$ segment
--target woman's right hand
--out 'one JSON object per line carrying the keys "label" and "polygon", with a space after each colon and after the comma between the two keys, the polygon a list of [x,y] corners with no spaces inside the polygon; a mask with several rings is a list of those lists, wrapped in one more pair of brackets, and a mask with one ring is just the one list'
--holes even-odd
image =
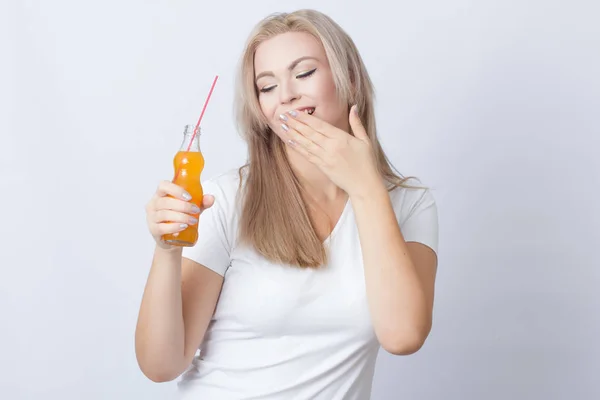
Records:
{"label": "woman's right hand", "polygon": [[206,209],[211,207],[214,203],[214,197],[211,195],[204,195],[201,207],[199,209],[194,203],[190,202],[191,196],[181,187],[169,181],[162,181],[159,185],[155,193],[146,206],[146,218],[149,229],[158,246],[164,249],[172,249],[176,247],[168,244],[162,240],[162,235],[175,233],[183,231],[186,227],[197,223],[200,214]]}

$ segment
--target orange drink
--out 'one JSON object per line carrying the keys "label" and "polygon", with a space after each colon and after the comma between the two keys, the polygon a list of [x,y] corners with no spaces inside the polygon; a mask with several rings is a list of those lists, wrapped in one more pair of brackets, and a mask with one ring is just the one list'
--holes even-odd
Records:
{"label": "orange drink", "polygon": [[[194,125],[186,125],[184,131],[184,139],[179,151],[176,154],[173,160],[175,175],[172,182],[179,186],[189,193],[192,197],[190,201],[200,208],[202,205],[204,192],[201,184],[201,174],[203,170],[205,162],[204,158],[200,150],[199,140],[200,128],[194,136]],[[177,246],[189,247],[194,246],[198,238],[198,224],[189,225],[189,226],[182,231],[176,233],[163,235],[163,239],[166,243]],[[198,214],[193,216],[198,218]]]}

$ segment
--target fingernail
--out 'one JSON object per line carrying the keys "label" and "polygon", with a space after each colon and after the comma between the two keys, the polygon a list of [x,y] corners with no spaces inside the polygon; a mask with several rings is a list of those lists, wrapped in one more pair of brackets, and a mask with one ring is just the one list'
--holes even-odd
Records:
{"label": "fingernail", "polygon": [[294,110],[292,110],[288,112],[291,116],[296,117],[298,115],[296,111]]}
{"label": "fingernail", "polygon": [[290,139],[286,142],[291,146],[295,146],[296,144],[296,142]]}
{"label": "fingernail", "polygon": [[354,114],[358,116],[359,115],[358,110],[358,109],[357,105],[354,105]]}
{"label": "fingernail", "polygon": [[200,208],[198,206],[194,205],[193,205],[191,209],[191,211],[194,215],[195,214],[200,212]]}
{"label": "fingernail", "polygon": [[197,223],[199,221],[195,218],[192,217],[188,219],[189,223],[189,224],[193,225]]}
{"label": "fingernail", "polygon": [[281,124],[282,128],[287,132],[289,129],[289,127],[285,124]]}
{"label": "fingernail", "polygon": [[183,199],[186,200],[190,200],[192,197],[189,193],[185,192],[182,195]]}
{"label": "fingernail", "polygon": [[282,114],[279,116],[281,120],[286,121],[288,120],[288,117],[283,114]]}
{"label": "fingernail", "polygon": [[189,226],[186,224],[180,224],[180,229],[182,229],[182,230],[187,228]]}

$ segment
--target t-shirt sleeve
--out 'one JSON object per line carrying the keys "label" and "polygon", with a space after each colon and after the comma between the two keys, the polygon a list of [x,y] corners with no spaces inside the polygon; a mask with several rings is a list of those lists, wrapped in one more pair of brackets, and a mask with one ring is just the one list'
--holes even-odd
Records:
{"label": "t-shirt sleeve", "polygon": [[[399,210],[397,213],[398,221],[403,235],[406,242],[418,242],[430,247],[437,255],[438,249],[438,212],[436,202],[429,188],[402,188],[402,195],[396,199],[401,202],[397,206]],[[411,181],[410,184],[416,186],[421,184],[414,185]]]}
{"label": "t-shirt sleeve", "polygon": [[214,180],[208,180],[202,183],[204,194],[209,194],[214,196],[215,200],[213,205],[201,213],[198,224],[198,239],[196,244],[192,247],[184,247],[182,255],[206,267],[223,276],[230,264],[230,254],[232,246],[231,222],[232,202],[231,195],[219,184]]}

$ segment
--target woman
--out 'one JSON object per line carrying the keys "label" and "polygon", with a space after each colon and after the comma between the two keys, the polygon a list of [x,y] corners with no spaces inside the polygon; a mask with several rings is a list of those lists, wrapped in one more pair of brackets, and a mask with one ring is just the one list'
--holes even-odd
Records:
{"label": "woman", "polygon": [[[186,399],[369,399],[375,363],[379,347],[397,355],[412,354],[422,346],[431,328],[437,256],[437,210],[430,192],[395,174],[379,144],[375,128],[372,85],[355,45],[343,30],[327,16],[309,9],[287,14],[276,14],[261,21],[252,33],[241,61],[237,103],[240,126],[249,146],[249,164],[204,182],[205,196],[202,210],[194,210],[181,188],[164,181],[147,207],[148,226],[157,244],[140,311],[136,334],[136,353],[141,370],[154,382],[170,381],[183,374],[178,387]],[[200,214],[198,244],[183,250],[160,241],[161,235],[181,230],[180,224],[196,223],[193,215]]]}

